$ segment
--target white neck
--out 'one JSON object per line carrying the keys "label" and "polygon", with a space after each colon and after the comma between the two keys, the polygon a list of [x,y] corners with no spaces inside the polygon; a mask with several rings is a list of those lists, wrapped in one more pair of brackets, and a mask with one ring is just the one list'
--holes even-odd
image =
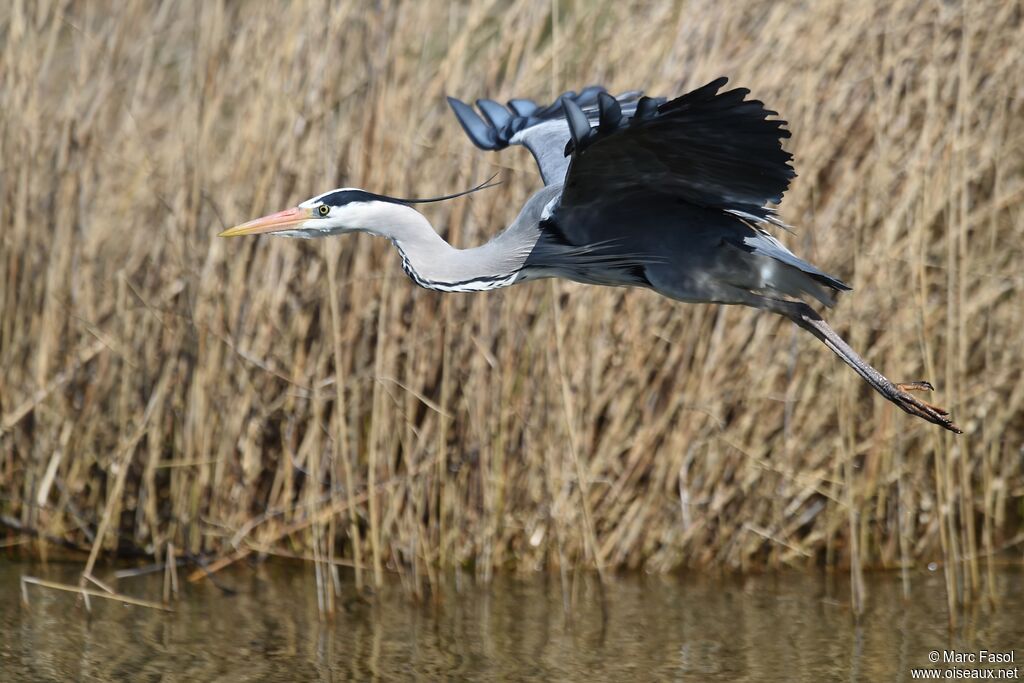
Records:
{"label": "white neck", "polygon": [[424,287],[444,291],[479,291],[508,286],[520,278],[523,267],[536,241],[520,230],[507,230],[485,244],[474,248],[464,249],[455,248],[438,235],[425,217],[409,205],[380,201],[365,203],[346,212],[345,219],[346,228],[363,231],[390,239],[398,249],[402,257],[404,270],[418,284]]}

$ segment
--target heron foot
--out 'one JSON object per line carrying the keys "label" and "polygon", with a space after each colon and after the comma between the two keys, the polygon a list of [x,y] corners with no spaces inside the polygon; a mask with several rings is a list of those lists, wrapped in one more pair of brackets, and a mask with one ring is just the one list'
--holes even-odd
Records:
{"label": "heron foot", "polygon": [[[934,386],[930,383],[926,381],[916,381],[905,383],[896,383],[896,387],[904,393],[912,391],[934,391]],[[949,412],[942,408],[928,402],[918,400],[918,402],[941,415],[948,416]]]}
{"label": "heron foot", "polygon": [[913,381],[915,382],[898,383],[894,385],[897,391],[891,399],[906,412],[943,427],[955,433],[962,433],[961,429],[949,418],[949,412],[942,408],[916,398],[908,392],[915,391],[933,391],[935,387],[926,381]]}

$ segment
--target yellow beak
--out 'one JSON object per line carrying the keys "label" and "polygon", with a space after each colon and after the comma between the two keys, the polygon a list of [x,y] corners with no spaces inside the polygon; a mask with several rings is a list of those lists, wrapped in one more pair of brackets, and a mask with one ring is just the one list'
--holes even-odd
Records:
{"label": "yellow beak", "polygon": [[296,207],[265,216],[230,228],[220,233],[218,237],[231,237],[271,233],[286,230],[290,228],[313,218],[314,214],[312,209]]}

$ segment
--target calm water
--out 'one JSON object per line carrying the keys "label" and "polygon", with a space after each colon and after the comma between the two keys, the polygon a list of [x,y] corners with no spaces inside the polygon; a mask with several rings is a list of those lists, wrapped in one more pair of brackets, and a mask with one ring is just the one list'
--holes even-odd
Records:
{"label": "calm water", "polygon": [[[273,565],[224,571],[220,580],[236,592],[228,595],[208,583],[188,586],[171,614],[94,599],[90,616],[75,595],[29,585],[30,605],[22,604],[18,579],[23,573],[73,583],[80,566],[11,564],[0,560],[0,680],[302,680],[395,679],[760,681],[765,680],[909,681],[911,667],[927,667],[929,651],[1016,650],[1017,667],[1024,655],[1024,576],[1013,571],[999,574],[999,607],[967,610],[953,636],[948,632],[941,573],[914,575],[910,602],[902,600],[898,574],[868,575],[869,610],[856,627],[847,606],[848,586],[843,579],[804,574],[722,579],[633,576],[613,578],[607,590],[608,618],[604,629],[595,583],[581,578],[568,617],[558,577],[502,580],[480,587],[468,579],[451,583],[439,603],[413,604],[397,585],[368,605],[355,600],[328,623],[318,620],[311,568]],[[160,599],[161,578],[143,577],[118,581],[119,590],[138,597]]]}

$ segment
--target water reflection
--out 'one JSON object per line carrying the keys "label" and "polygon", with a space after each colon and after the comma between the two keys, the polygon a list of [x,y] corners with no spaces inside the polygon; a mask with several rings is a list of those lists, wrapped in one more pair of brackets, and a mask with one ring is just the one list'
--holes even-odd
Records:
{"label": "water reflection", "polygon": [[[269,565],[225,573],[222,580],[237,591],[231,596],[208,584],[188,586],[173,615],[94,599],[92,615],[87,614],[74,595],[30,586],[31,605],[21,606],[17,579],[23,572],[74,583],[78,566],[33,567],[0,562],[0,665],[5,680],[102,679],[258,680],[435,679],[443,677],[527,680],[587,680],[592,678],[696,681],[779,680],[910,680],[910,667],[926,667],[928,651],[947,648],[1005,650],[1023,646],[1021,575],[1010,571],[998,576],[1001,604],[996,610],[980,606],[964,616],[964,626],[957,635],[949,636],[941,576],[928,574],[915,577],[911,602],[903,603],[898,575],[868,575],[868,612],[856,627],[848,610],[846,583],[809,574],[717,579],[632,576],[615,578],[607,588],[608,620],[604,625],[594,578],[580,577],[570,614],[564,612],[562,588],[557,578],[501,579],[486,588],[465,580],[448,586],[440,601],[412,604],[397,585],[370,603],[349,599],[333,621],[319,621],[310,568]],[[119,589],[142,598],[161,595],[159,577],[121,580]]]}

